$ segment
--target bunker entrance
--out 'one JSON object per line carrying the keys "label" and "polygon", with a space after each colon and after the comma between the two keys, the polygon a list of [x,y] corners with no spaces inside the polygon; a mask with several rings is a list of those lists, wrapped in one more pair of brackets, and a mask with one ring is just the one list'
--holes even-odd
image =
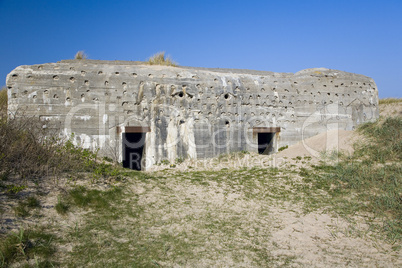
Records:
{"label": "bunker entrance", "polygon": [[142,170],[144,162],[144,153],[146,134],[148,128],[134,127],[125,127],[125,131],[122,135],[122,146],[123,168],[129,168],[135,170]]}
{"label": "bunker entrance", "polygon": [[258,153],[261,154],[267,155],[271,153],[273,153],[273,142],[275,133],[258,133]]}
{"label": "bunker entrance", "polygon": [[258,144],[258,153],[266,155],[270,154],[275,153],[278,135],[277,135],[280,131],[280,127],[257,127],[253,128],[253,134],[255,135],[256,141]]}

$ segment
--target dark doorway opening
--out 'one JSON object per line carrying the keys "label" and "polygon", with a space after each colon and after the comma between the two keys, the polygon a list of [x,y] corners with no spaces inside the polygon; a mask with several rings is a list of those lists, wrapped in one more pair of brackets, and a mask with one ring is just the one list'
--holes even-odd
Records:
{"label": "dark doorway opening", "polygon": [[273,145],[274,137],[275,133],[271,133],[267,132],[268,133],[258,133],[258,153],[261,154],[267,155],[271,153],[273,153]]}
{"label": "dark doorway opening", "polygon": [[123,167],[132,169],[137,170],[141,170],[142,166],[142,162],[145,140],[146,133],[139,132],[137,133],[122,133],[122,141]]}

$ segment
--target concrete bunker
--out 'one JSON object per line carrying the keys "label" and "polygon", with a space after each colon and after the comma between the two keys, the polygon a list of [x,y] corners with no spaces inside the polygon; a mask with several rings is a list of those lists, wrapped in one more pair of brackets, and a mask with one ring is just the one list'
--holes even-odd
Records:
{"label": "concrete bunker", "polygon": [[122,133],[122,163],[124,168],[129,168],[135,170],[143,170],[145,165],[146,157],[145,159],[146,134],[150,131],[150,127],[131,127],[127,126]]}
{"label": "concrete bunker", "polygon": [[227,69],[212,69],[190,67],[152,66],[143,63],[122,61],[67,60],[60,62],[18,67],[7,76],[8,104],[8,115],[18,116],[18,111],[45,119],[47,127],[52,129],[63,138],[70,139],[71,132],[76,134],[78,144],[120,162],[126,167],[139,170],[146,170],[163,161],[174,161],[178,158],[208,158],[239,151],[250,151],[262,154],[275,153],[279,147],[288,146],[327,130],[330,125],[337,124],[338,129],[351,130],[361,123],[378,119],[378,91],[374,81],[366,76],[323,68],[306,69],[295,73],[278,73],[262,71]]}
{"label": "concrete bunker", "polygon": [[258,145],[258,152],[259,154],[268,155],[276,152],[276,146],[278,142],[278,139],[280,131],[280,127],[256,127],[254,128],[253,129],[253,134],[255,135],[256,141]]}

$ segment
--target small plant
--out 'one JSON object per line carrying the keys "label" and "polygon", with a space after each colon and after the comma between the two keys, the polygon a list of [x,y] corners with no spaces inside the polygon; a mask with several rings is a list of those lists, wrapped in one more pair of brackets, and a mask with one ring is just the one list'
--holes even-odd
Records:
{"label": "small plant", "polygon": [[112,158],[106,156],[105,155],[102,159],[107,162],[109,162],[113,163],[114,162]]}
{"label": "small plant", "polygon": [[0,181],[4,181],[8,180],[10,173],[9,175],[9,171],[3,171],[5,172],[0,172]]}
{"label": "small plant", "polygon": [[165,159],[163,160],[162,161],[161,159],[160,164],[165,165],[169,165],[170,164],[169,160]]}
{"label": "small plant", "polygon": [[21,217],[25,217],[29,216],[29,212],[26,205],[23,202],[19,202],[17,206],[15,207],[13,207],[14,212],[16,216]]}
{"label": "small plant", "polygon": [[25,202],[27,206],[27,207],[32,208],[36,208],[40,207],[40,202],[37,198],[33,197],[28,197],[27,201]]}
{"label": "small plant", "polygon": [[80,60],[87,59],[87,53],[86,55],[84,51],[78,51],[75,55],[75,57],[73,58]]}
{"label": "small plant", "polygon": [[284,146],[283,146],[278,149],[278,152],[282,151],[288,148],[288,145]]}
{"label": "small plant", "polygon": [[35,208],[39,208],[40,207],[40,203],[38,199],[34,197],[30,197],[25,201],[20,201],[17,206],[13,208],[16,215],[20,217],[26,217],[30,215],[30,211]]}
{"label": "small plant", "polygon": [[[28,230],[20,229],[17,233],[12,233],[5,237],[0,245],[0,267],[15,267],[13,264],[22,260],[34,259],[38,265],[35,267],[54,267],[56,263],[53,263],[47,260],[54,254],[55,250],[52,244],[54,237],[53,235],[46,233],[40,230]],[[39,261],[38,257],[46,260],[44,261]],[[22,265],[18,265],[19,268]]]}
{"label": "small plant", "polygon": [[165,56],[165,52],[159,52],[149,58],[148,60],[148,64],[151,65],[161,65],[177,67],[177,63],[172,60],[169,56]]}
{"label": "small plant", "polygon": [[60,196],[58,199],[57,205],[56,203],[55,208],[58,214],[64,215],[68,212],[69,208],[69,205],[64,202],[60,199]]}
{"label": "small plant", "polygon": [[0,249],[0,254],[1,252],[0,259],[1,263],[5,265],[1,267],[7,267],[9,263],[13,260],[19,255],[26,256],[26,252],[25,251],[29,244],[28,242],[29,242],[27,238],[23,229],[19,229],[18,233],[13,233],[10,235],[4,240]]}
{"label": "small plant", "polygon": [[306,168],[302,167],[300,169],[299,175],[303,177],[307,177],[311,174],[310,173]]}
{"label": "small plant", "polygon": [[7,185],[7,192],[13,194],[17,194],[27,188],[27,186],[25,185],[18,185],[10,184],[12,185]]}
{"label": "small plant", "polygon": [[180,164],[184,162],[184,158],[176,158],[175,162],[176,164]]}

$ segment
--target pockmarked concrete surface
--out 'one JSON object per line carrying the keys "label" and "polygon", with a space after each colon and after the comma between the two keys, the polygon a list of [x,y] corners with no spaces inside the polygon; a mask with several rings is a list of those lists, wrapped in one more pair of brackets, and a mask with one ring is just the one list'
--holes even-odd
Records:
{"label": "pockmarked concrete surface", "polygon": [[231,69],[214,69],[147,65],[139,62],[82,60],[67,60],[59,62],[17,67],[7,77],[10,116],[26,115],[39,117],[45,129],[58,129],[61,136],[72,140],[74,144],[94,150],[99,150],[99,154],[124,163],[129,167],[148,170],[153,166],[164,161],[173,162],[177,159],[203,159],[238,151],[245,151],[264,154],[276,153],[282,146],[289,146],[315,135],[336,129],[350,131],[360,124],[378,118],[378,89],[372,78],[361,75],[323,68],[306,69],[293,74]]}

